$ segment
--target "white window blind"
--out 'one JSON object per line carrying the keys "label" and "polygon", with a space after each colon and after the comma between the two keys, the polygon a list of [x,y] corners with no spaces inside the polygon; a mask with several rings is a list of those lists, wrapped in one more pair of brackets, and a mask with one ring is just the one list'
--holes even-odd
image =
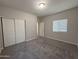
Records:
{"label": "white window blind", "polygon": [[67,19],[63,19],[61,20],[57,20],[53,21],[53,32],[67,32]]}

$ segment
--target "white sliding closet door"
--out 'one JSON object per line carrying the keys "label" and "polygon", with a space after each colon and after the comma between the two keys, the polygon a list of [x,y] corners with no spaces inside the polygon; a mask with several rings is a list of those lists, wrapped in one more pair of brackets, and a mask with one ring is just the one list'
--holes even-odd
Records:
{"label": "white sliding closet door", "polygon": [[15,44],[15,37],[14,24],[14,20],[12,19],[8,19],[2,18],[3,23],[3,27],[4,37],[4,43],[5,47]]}
{"label": "white sliding closet door", "polygon": [[42,23],[44,22],[40,23],[40,36],[44,36],[44,23]]}
{"label": "white sliding closet door", "polygon": [[16,43],[24,42],[25,40],[25,20],[17,20],[16,18],[15,22],[15,26],[16,36]]}

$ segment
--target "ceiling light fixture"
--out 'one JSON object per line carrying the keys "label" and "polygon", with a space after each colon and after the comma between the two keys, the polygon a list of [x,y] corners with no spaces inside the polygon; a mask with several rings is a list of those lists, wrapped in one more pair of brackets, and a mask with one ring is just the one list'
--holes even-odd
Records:
{"label": "ceiling light fixture", "polygon": [[44,3],[39,3],[39,7],[42,8],[44,8],[46,4]]}

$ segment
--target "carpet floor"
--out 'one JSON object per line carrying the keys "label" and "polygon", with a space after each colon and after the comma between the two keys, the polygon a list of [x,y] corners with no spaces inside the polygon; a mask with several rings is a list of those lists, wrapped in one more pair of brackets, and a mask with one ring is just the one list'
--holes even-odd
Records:
{"label": "carpet floor", "polygon": [[47,38],[39,37],[39,38],[26,42],[25,42],[11,46],[7,47],[2,51],[1,55],[5,55],[3,56],[7,55],[9,57],[0,57],[0,59],[79,59],[77,58],[78,56],[78,51],[77,46],[70,44],[62,42]]}

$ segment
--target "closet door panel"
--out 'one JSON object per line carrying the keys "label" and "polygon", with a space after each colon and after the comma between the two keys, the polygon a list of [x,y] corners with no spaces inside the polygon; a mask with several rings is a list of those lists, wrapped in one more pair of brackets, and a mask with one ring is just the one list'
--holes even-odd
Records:
{"label": "closet door panel", "polygon": [[4,37],[4,43],[5,47],[10,46],[15,44],[15,37],[14,24],[14,20],[12,19],[8,19],[2,18],[3,23],[3,27]]}
{"label": "closet door panel", "polygon": [[2,36],[2,29],[1,18],[0,19],[0,49],[4,48],[3,47],[3,43]]}
{"label": "closet door panel", "polygon": [[25,40],[25,20],[17,20],[16,18],[15,22],[15,26],[16,36],[16,43],[24,42]]}

